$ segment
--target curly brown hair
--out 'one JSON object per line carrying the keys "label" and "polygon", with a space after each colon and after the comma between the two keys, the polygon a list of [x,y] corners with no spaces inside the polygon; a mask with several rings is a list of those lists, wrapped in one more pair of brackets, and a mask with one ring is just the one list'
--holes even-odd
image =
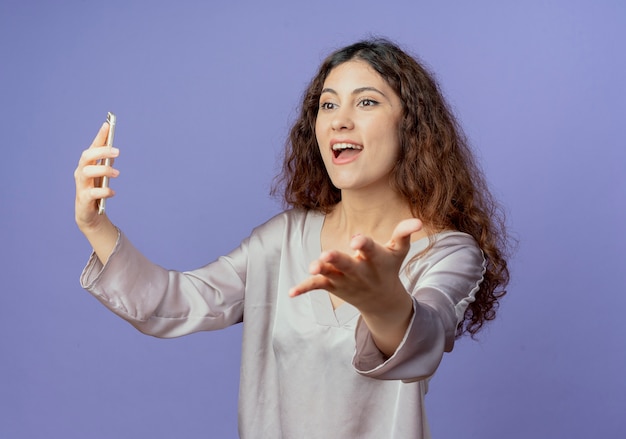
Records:
{"label": "curly brown hair", "polygon": [[457,328],[457,337],[467,333],[474,336],[487,321],[493,320],[509,279],[507,262],[509,242],[506,231],[504,213],[488,189],[485,179],[462,130],[448,106],[433,76],[422,64],[387,39],[361,41],[336,51],[326,58],[305,92],[299,117],[291,129],[286,148],[282,172],[277,178],[272,193],[276,194],[282,190],[284,201],[288,206],[327,213],[341,200],[341,192],[332,183],[325,169],[316,139],[315,126],[321,92],[325,80],[332,69],[345,62],[356,59],[367,62],[393,89],[403,103],[403,117],[399,124],[400,154],[391,176],[392,185],[410,206],[413,214],[432,230],[457,230],[473,236],[484,253],[487,264],[483,280],[473,302],[469,306]]}

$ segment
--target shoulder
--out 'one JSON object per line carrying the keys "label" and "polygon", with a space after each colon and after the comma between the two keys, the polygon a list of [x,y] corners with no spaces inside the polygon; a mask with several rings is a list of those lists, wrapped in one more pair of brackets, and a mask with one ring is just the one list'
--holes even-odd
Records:
{"label": "shoulder", "polygon": [[487,262],[478,244],[472,236],[465,233],[453,231],[446,231],[431,237],[432,246],[428,248],[429,242],[427,238],[408,263],[407,274],[408,290],[419,300],[449,316],[450,326],[449,338],[454,336],[453,330],[462,319],[466,309],[473,302],[483,280]]}
{"label": "shoulder", "polygon": [[[454,254],[461,254],[481,261],[485,258],[476,240],[470,235],[466,233],[457,231],[444,231],[415,242],[411,248],[411,252],[414,256],[419,255],[421,259],[432,261],[440,260]],[[420,255],[425,250],[427,251]]]}
{"label": "shoulder", "polygon": [[287,237],[308,234],[312,230],[320,229],[324,218],[323,214],[317,211],[298,209],[290,209],[279,213],[254,229],[251,235],[251,239],[266,239],[270,237],[273,239],[282,239]]}
{"label": "shoulder", "polygon": [[446,274],[450,276],[468,276],[473,279],[481,279],[484,272],[486,261],[483,253],[475,239],[470,235],[462,232],[454,231],[445,231],[427,238],[417,241],[412,244],[411,250],[407,259],[409,271],[420,277],[431,273]]}

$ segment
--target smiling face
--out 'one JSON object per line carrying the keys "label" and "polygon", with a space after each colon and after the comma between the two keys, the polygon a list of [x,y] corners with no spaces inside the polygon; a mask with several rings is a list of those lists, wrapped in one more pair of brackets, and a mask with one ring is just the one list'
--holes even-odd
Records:
{"label": "smiling face", "polygon": [[400,99],[390,86],[367,62],[357,59],[340,64],[329,73],[323,85],[315,127],[316,137],[324,164],[334,186],[344,191],[348,190],[369,189],[382,187],[391,190],[389,183],[389,176],[398,159],[400,148],[398,133],[398,125],[402,115],[402,104]]}

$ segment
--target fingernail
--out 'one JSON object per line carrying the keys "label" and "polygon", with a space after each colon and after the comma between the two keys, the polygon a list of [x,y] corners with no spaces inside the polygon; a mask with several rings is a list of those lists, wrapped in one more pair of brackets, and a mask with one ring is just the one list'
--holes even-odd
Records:
{"label": "fingernail", "polygon": [[118,153],[119,155],[119,149],[114,147],[112,147],[111,150],[112,153],[117,155]]}

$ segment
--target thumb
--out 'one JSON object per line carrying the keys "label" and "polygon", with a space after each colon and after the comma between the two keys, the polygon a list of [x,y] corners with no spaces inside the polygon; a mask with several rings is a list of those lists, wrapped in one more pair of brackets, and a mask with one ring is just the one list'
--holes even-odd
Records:
{"label": "thumb", "polygon": [[392,251],[408,251],[411,241],[411,234],[420,231],[423,226],[422,222],[419,219],[414,218],[400,221],[395,228],[390,239],[385,246]]}
{"label": "thumb", "polygon": [[106,142],[108,135],[109,124],[106,122],[104,122],[93,140],[90,146],[90,148],[100,147],[106,145]]}

